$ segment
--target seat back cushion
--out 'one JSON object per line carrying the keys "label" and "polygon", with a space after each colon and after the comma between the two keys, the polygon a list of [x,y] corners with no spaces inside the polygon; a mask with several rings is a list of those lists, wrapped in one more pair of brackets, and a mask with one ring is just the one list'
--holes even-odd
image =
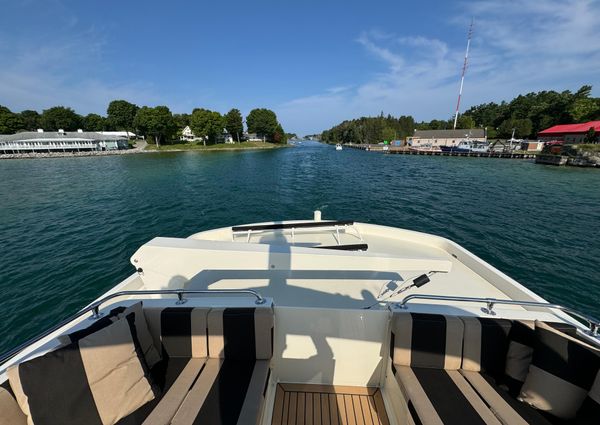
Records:
{"label": "seat back cushion", "polygon": [[21,410],[28,416],[28,422],[36,425],[53,424],[113,424],[135,411],[158,396],[157,391],[148,378],[147,369],[143,361],[140,347],[135,345],[133,337],[135,317],[133,313],[100,330],[73,343],[41,356],[11,367],[7,371],[11,385]]}
{"label": "seat back cushion", "polygon": [[76,342],[85,337],[95,332],[132,313],[135,315],[136,336],[144,356],[144,358],[149,368],[151,368],[162,359],[159,352],[155,347],[152,337],[149,330],[143,310],[143,305],[141,301],[127,307],[119,307],[112,309],[109,313],[94,321],[91,325],[73,332],[67,335],[64,335],[58,338],[65,345]]}
{"label": "seat back cushion", "polygon": [[512,321],[504,319],[497,319],[474,317],[464,317],[463,320],[465,327],[464,331],[463,350],[462,369],[477,372],[485,372],[493,376],[499,376],[504,372],[509,341],[508,336],[512,326]]}
{"label": "seat back cushion", "polygon": [[209,354],[210,358],[247,359],[269,360],[272,356],[272,345],[274,320],[272,307],[260,307],[256,308],[213,308],[208,315],[208,336]]}
{"label": "seat back cushion", "polygon": [[600,420],[600,370],[596,375],[596,377],[591,389],[578,412],[577,411],[576,423],[580,425],[597,425]]}
{"label": "seat back cushion", "polygon": [[5,381],[0,387],[0,425],[27,425],[27,418],[19,406],[9,385],[8,381]]}
{"label": "seat back cushion", "polygon": [[458,317],[435,314],[411,313],[395,313],[392,320],[392,338],[390,346],[394,364],[404,366],[455,370],[461,367],[464,324]]}
{"label": "seat back cushion", "polygon": [[160,350],[163,357],[205,358],[208,354],[207,341],[207,315],[210,309],[206,308],[186,307],[146,307],[144,311],[149,330],[155,346]]}
{"label": "seat back cushion", "polygon": [[519,395],[518,399],[552,415],[562,419],[573,419],[584,401],[593,384],[597,373],[600,368],[600,349],[592,346],[564,333],[545,323],[535,321],[535,346],[532,360],[527,377]]}

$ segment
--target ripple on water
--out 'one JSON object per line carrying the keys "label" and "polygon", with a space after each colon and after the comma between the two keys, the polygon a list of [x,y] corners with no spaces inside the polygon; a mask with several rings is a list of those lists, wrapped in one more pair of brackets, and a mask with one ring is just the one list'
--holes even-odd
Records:
{"label": "ripple on water", "polygon": [[79,309],[134,271],[128,259],[141,244],[158,235],[181,237],[215,227],[270,220],[311,218],[313,209],[321,209],[324,218],[351,219],[432,233],[450,238],[546,298],[600,315],[597,266],[600,255],[600,174],[598,170],[546,167],[523,161],[388,155],[351,150],[336,152],[332,147],[317,145],[263,152],[225,152],[213,154],[192,153],[5,161],[0,163],[0,266],[0,350],[8,349]]}

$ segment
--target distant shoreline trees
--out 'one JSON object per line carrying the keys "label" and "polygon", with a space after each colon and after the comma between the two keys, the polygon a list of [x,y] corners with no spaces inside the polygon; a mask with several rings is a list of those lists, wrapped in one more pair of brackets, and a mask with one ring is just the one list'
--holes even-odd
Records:
{"label": "distant shoreline trees", "polygon": [[[202,138],[204,143],[217,143],[224,131],[229,133],[236,141],[240,141],[244,134],[243,116],[238,109],[232,109],[223,116],[218,112],[196,107],[192,113],[172,114],[167,106],[141,107],[124,100],[113,100],[108,104],[106,117],[92,113],[82,117],[71,108],[58,105],[45,110],[40,114],[32,110],[25,110],[19,113],[12,112],[9,108],[0,105],[0,134],[12,134],[23,131],[35,131],[39,128],[49,131],[56,131],[60,129],[67,131],[82,129],[86,131],[123,131],[134,132],[152,139],[151,142],[161,145],[175,142],[180,131],[188,125],[197,136]],[[273,111],[261,108],[252,110],[248,116],[248,132],[254,133],[272,143],[285,143],[287,139],[286,134]]]}
{"label": "distant shoreline trees", "polygon": [[[584,85],[575,94],[568,90],[563,92],[549,91],[534,92],[518,96],[509,102],[492,102],[471,107],[459,116],[457,128],[487,128],[488,138],[510,138],[514,129],[516,138],[533,138],[541,131],[554,125],[575,123],[596,120],[600,120],[600,98],[590,97],[592,86]],[[428,122],[415,122],[412,116],[393,117],[389,115],[385,118],[382,113],[379,117],[364,117],[343,122],[322,133],[321,140],[330,143],[377,143],[394,138],[402,139],[413,134],[414,130],[440,130],[453,128],[453,119],[443,120],[434,119]]]}

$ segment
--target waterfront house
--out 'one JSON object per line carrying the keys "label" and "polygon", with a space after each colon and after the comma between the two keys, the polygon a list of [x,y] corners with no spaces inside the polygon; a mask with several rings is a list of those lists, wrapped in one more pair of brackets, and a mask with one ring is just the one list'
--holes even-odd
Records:
{"label": "waterfront house", "polygon": [[585,123],[556,125],[538,133],[538,139],[545,142],[550,141],[562,141],[573,144],[584,143],[587,134],[591,127],[594,129],[596,133],[600,132],[600,121],[590,121]]}
{"label": "waterfront house", "polygon": [[446,146],[455,146],[462,140],[468,139],[472,141],[486,141],[485,129],[457,129],[455,130],[415,130],[413,136],[407,137],[407,145],[413,147],[418,147],[429,146],[433,147]]}
{"label": "waterfront house", "polygon": [[191,129],[190,126],[186,126],[182,131],[181,133],[180,140],[183,141],[194,141],[201,140],[201,138],[196,136]]}
{"label": "waterfront house", "polygon": [[128,138],[123,136],[107,135],[96,132],[85,132],[81,129],[76,132],[67,132],[62,130],[46,132],[39,128],[36,132],[23,132],[11,135],[0,135],[0,154],[30,153],[37,152],[45,153],[56,152],[102,151],[124,149],[128,149]]}

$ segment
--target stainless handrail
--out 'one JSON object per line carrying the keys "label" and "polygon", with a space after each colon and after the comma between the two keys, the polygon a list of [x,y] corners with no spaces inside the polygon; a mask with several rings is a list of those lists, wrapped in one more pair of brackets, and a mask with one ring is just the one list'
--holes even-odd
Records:
{"label": "stainless handrail", "polygon": [[396,303],[397,307],[403,309],[407,309],[406,305],[410,300],[419,299],[445,301],[473,302],[476,303],[486,303],[486,307],[481,309],[485,313],[491,315],[497,314],[493,310],[494,305],[499,304],[525,306],[547,308],[560,310],[584,320],[588,323],[590,334],[595,337],[599,337],[600,327],[600,320],[577,311],[571,308],[557,304],[543,302],[529,301],[508,300],[492,298],[466,297],[458,296],[433,295],[423,294],[412,294],[403,298],[400,302]]}
{"label": "stainless handrail", "polygon": [[178,299],[175,304],[180,305],[188,301],[182,295],[189,294],[240,294],[251,295],[256,298],[255,304],[260,305],[265,303],[266,299],[257,292],[252,290],[232,290],[228,289],[200,290],[170,289],[172,290],[152,290],[122,291],[110,294],[94,302],[50,328],[23,343],[11,350],[0,355],[0,365],[27,347],[37,342],[87,313],[92,312],[90,319],[99,319],[102,315],[99,310],[101,305],[107,301],[122,296],[149,295],[177,295]]}

